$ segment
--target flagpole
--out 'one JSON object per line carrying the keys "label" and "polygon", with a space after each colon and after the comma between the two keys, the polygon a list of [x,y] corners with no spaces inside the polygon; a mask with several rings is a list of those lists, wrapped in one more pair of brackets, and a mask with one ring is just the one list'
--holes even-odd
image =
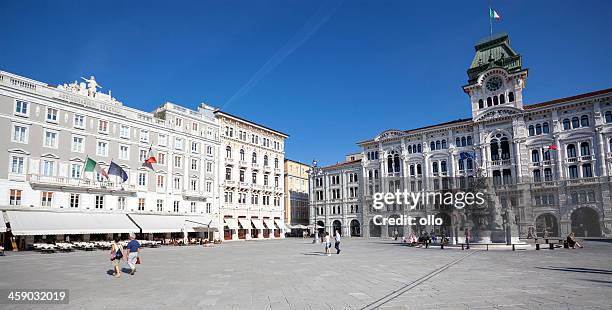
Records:
{"label": "flagpole", "polygon": [[83,168],[81,172],[82,172],[78,181],[77,187],[80,187],[80,183],[84,176],[85,170],[86,165],[88,160],[88,156],[87,154],[85,162],[83,166]]}
{"label": "flagpole", "polygon": [[489,16],[490,32],[490,39],[492,39],[492,7],[491,0],[489,0]]}

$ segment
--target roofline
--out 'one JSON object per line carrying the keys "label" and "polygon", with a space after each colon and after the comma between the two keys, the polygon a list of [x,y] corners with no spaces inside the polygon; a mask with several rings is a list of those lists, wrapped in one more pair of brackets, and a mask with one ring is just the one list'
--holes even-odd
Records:
{"label": "roofline", "polygon": [[[415,131],[418,131],[433,128],[439,126],[445,126],[453,124],[458,124],[474,120],[471,118],[465,118],[463,119],[459,119],[442,123],[431,125],[426,126],[413,129],[405,130],[397,130],[407,134],[414,134]],[[374,139],[368,139],[370,140],[366,140],[357,142],[358,145],[371,142],[374,142]],[[384,130],[387,131],[389,130]]]}
{"label": "roofline", "polygon": [[261,128],[267,130],[271,131],[284,137],[284,138],[288,138],[289,136],[290,135],[277,130],[275,130],[266,126],[253,122],[232,114],[217,109],[212,113],[222,115],[239,120],[240,121],[246,122],[253,125]]}
{"label": "roofline", "polygon": [[584,93],[568,97],[560,98],[542,102],[523,106],[524,110],[534,110],[534,109],[546,107],[560,103],[565,103],[565,102],[577,100],[600,95],[608,93],[612,93],[612,88],[605,89]]}
{"label": "roofline", "polygon": [[333,165],[322,167],[320,168],[325,170],[330,169],[337,168],[354,164],[360,163],[363,160],[361,159],[357,159],[359,160],[341,162]]}
{"label": "roofline", "polygon": [[283,160],[293,162],[299,164],[310,167],[311,166],[302,162],[287,158],[286,158]]}

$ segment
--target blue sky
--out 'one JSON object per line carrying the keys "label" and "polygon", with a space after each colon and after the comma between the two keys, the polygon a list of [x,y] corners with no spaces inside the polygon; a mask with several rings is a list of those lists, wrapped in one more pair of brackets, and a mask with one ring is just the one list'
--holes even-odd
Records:
{"label": "blue sky", "polygon": [[[331,164],[343,159],[344,154],[358,150],[355,142],[367,139],[386,129],[408,129],[469,116],[469,100],[460,87],[466,83],[466,70],[473,56],[475,42],[488,35],[488,1],[243,1],[88,1],[0,1],[0,69],[53,84],[73,81],[82,76],[95,75],[100,84],[126,105],[149,111],[165,101],[171,101],[194,109],[202,100],[232,113],[290,134],[286,147],[286,157],[308,163],[315,157],[323,164]],[[492,3],[503,19],[494,23],[494,30],[509,32],[512,47],[523,56],[523,65],[531,69],[523,99],[528,104],[610,87],[612,67],[612,40],[609,22],[612,18],[612,1],[555,1],[499,0]]]}

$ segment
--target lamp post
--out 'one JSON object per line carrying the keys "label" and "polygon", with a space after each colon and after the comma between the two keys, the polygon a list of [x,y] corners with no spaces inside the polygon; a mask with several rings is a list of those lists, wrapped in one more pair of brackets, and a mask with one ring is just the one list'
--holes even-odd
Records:
{"label": "lamp post", "polygon": [[314,196],[315,190],[314,191],[315,185],[315,176],[319,174],[321,170],[317,165],[317,163],[316,159],[313,159],[310,174],[311,172],[312,184],[312,202],[314,213],[314,223],[313,227],[314,231],[314,235],[313,244],[317,244],[320,242],[318,234],[318,217],[317,219],[318,211],[317,207],[318,208],[315,204],[315,194]]}

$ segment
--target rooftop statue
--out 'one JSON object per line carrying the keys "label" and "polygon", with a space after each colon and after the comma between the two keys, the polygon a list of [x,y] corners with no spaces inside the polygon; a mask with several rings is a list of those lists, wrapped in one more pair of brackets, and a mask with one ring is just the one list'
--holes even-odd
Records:
{"label": "rooftop statue", "polygon": [[93,97],[97,91],[97,88],[102,88],[101,85],[98,84],[94,76],[90,76],[90,78],[88,79],[81,77],[86,83],[87,81],[87,86],[88,96],[92,96]]}

